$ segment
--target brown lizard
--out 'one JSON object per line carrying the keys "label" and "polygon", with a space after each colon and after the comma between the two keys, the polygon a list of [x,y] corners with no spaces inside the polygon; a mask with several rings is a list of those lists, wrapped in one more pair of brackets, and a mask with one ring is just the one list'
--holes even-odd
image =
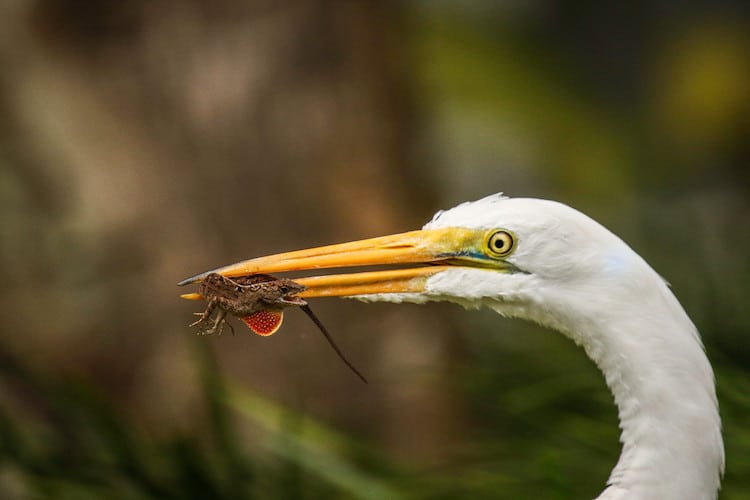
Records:
{"label": "brown lizard", "polygon": [[226,322],[226,315],[230,314],[240,318],[257,334],[266,336],[275,333],[281,325],[283,308],[293,305],[300,306],[306,305],[305,300],[294,296],[306,288],[289,279],[279,279],[266,275],[255,275],[231,279],[213,273],[208,275],[200,285],[199,293],[209,303],[203,313],[194,313],[201,317],[189,326],[193,326],[207,321],[214,311],[218,309],[214,323],[200,330],[201,334],[221,333]]}
{"label": "brown lizard", "polygon": [[218,309],[215,320],[209,326],[201,328],[200,333],[206,335],[216,333],[221,334],[224,324],[228,324],[234,333],[232,326],[225,320],[228,313],[241,319],[254,333],[265,336],[275,333],[279,328],[283,319],[283,309],[290,306],[298,306],[307,314],[320,330],[333,349],[347,366],[367,384],[366,379],[345,357],[323,325],[310,308],[306,301],[296,296],[307,288],[291,280],[260,274],[238,277],[231,279],[212,272],[201,282],[199,293],[209,303],[203,313],[194,313],[201,317],[189,326],[194,326],[208,321],[214,311]]}

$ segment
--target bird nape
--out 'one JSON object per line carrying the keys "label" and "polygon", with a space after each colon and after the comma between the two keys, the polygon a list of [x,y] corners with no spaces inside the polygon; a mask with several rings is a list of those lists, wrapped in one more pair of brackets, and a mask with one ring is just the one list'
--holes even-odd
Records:
{"label": "bird nape", "polygon": [[560,331],[582,346],[604,375],[617,405],[621,430],[622,452],[599,499],[709,499],[717,496],[724,467],[724,453],[713,372],[694,325],[660,276],[623,241],[588,216],[558,202],[494,195],[437,213],[422,230],[256,258],[184,279],[181,285],[200,281],[212,271],[228,277],[327,268],[384,265],[392,266],[384,270],[310,277],[294,280],[308,288],[300,297],[352,297],[367,301],[413,302],[450,301],[469,307],[486,306],[506,316],[530,320]]}

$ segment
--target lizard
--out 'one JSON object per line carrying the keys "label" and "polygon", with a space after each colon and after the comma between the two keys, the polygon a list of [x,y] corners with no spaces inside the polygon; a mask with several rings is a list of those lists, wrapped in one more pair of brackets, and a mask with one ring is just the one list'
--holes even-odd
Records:
{"label": "lizard", "polygon": [[265,336],[275,333],[281,325],[283,317],[282,310],[286,307],[307,305],[306,301],[294,295],[303,291],[306,287],[288,279],[280,279],[267,275],[254,275],[230,279],[215,273],[208,275],[200,285],[199,293],[208,303],[206,309],[201,313],[194,313],[201,317],[189,326],[194,326],[208,321],[214,311],[218,309],[215,320],[211,325],[201,329],[200,333],[205,335],[222,332],[228,313],[243,320],[254,333]]}
{"label": "lizard", "polygon": [[228,324],[234,334],[234,329],[226,319],[227,313],[240,318],[254,333],[264,336],[272,335],[280,328],[283,318],[283,308],[297,305],[314,322],[339,357],[363,382],[368,383],[364,376],[349,362],[335,343],[325,327],[313,312],[305,300],[296,296],[307,288],[291,280],[262,274],[243,276],[230,279],[216,273],[211,273],[201,282],[199,293],[208,303],[204,312],[194,313],[200,317],[191,326],[207,323],[214,311],[219,309],[213,323],[201,329],[199,333],[205,335],[216,333],[221,334],[224,324]]}

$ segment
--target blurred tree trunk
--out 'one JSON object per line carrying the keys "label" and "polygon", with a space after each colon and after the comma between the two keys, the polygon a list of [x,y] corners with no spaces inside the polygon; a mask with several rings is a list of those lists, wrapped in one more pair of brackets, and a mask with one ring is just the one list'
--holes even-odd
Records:
{"label": "blurred tree trunk", "polygon": [[174,283],[182,277],[218,265],[269,252],[409,229],[427,219],[434,207],[430,187],[412,177],[407,160],[411,129],[403,55],[399,46],[398,20],[389,4],[375,1],[203,2],[142,2],[47,0],[5,7],[0,26],[6,34],[0,54],[11,70],[0,76],[7,142],[21,145],[4,160],[18,168],[5,175],[13,210],[3,214],[3,277],[8,294],[0,307],[14,336],[11,347],[51,366],[98,379],[130,405],[132,413],[146,420],[168,417],[181,422],[196,404],[189,346],[198,341],[213,343],[228,371],[252,385],[322,413],[345,404],[364,425],[382,425],[374,432],[405,457],[434,456],[454,430],[453,406],[438,383],[425,381],[423,374],[377,373],[378,367],[409,369],[412,357],[419,358],[419,369],[435,370],[449,358],[443,324],[427,312],[324,303],[319,312],[339,338],[345,336],[348,352],[377,383],[364,392],[317,337],[300,345],[298,331],[312,329],[304,320],[288,319],[289,325],[273,345],[246,338],[194,339],[186,326],[192,305],[177,303]]}

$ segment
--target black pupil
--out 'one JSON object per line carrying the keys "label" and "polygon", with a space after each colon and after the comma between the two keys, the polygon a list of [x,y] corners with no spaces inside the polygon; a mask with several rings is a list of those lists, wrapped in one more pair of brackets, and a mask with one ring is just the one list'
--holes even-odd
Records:
{"label": "black pupil", "polygon": [[497,250],[502,250],[505,246],[505,240],[500,237],[496,237],[494,240],[494,248]]}

